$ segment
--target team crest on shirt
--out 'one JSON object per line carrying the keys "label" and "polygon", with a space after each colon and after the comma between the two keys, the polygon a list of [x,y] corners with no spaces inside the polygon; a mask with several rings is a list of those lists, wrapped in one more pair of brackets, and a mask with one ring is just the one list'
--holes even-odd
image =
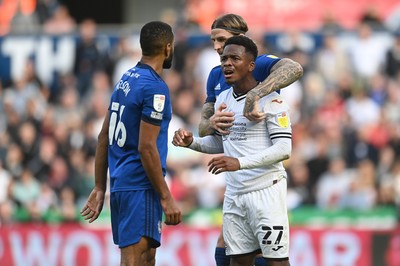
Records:
{"label": "team crest on shirt", "polygon": [[276,115],[277,119],[277,121],[280,127],[285,128],[287,128],[289,125],[289,118],[286,112],[281,112],[283,113],[280,113]]}
{"label": "team crest on shirt", "polygon": [[162,112],[164,108],[165,102],[165,95],[157,94],[155,94],[153,100],[153,105],[154,109],[158,112]]}

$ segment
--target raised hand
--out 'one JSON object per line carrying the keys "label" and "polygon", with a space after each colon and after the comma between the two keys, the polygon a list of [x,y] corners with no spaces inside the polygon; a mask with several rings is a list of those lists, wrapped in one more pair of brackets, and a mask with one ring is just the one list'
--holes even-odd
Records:
{"label": "raised hand", "polygon": [[193,141],[193,133],[184,129],[181,129],[181,128],[174,132],[172,143],[175,146],[186,147],[190,145]]}

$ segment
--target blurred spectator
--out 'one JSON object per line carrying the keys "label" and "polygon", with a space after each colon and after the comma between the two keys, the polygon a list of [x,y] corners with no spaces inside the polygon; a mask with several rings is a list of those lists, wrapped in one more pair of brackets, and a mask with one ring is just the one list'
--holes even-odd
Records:
{"label": "blurred spectator", "polygon": [[41,189],[40,184],[37,180],[32,174],[29,170],[25,169],[22,173],[20,177],[12,183],[11,188],[11,198],[15,201],[18,206],[27,211],[27,219],[31,219],[34,213],[35,209],[35,201],[39,198]]}
{"label": "blurred spectator", "polygon": [[35,157],[31,159],[27,165],[27,167],[31,170],[33,174],[38,180],[45,183],[50,172],[51,166],[57,154],[57,146],[55,141],[52,137],[48,136],[43,136],[40,142],[39,152]]}
{"label": "blurred spectator", "polygon": [[10,31],[11,33],[20,34],[31,34],[39,32],[40,28],[40,23],[39,18],[33,7],[28,7],[26,6],[28,5],[21,3],[25,1],[18,1],[18,7],[17,11],[12,18],[10,22]]}
{"label": "blurred spectator", "polygon": [[49,173],[47,182],[51,188],[53,190],[59,195],[64,188],[68,186],[71,181],[72,181],[67,163],[65,159],[61,157],[56,157],[53,162],[50,168],[50,172]]}
{"label": "blurred spectator", "polygon": [[[298,98],[297,103],[292,103],[291,106],[299,106],[296,108],[302,110],[302,120],[310,117],[314,114],[316,110],[321,104],[326,93],[327,89],[324,81],[322,77],[318,73],[314,72],[309,72],[303,79],[303,93],[302,98]],[[293,91],[287,92],[283,92],[282,90],[283,95],[289,94]],[[298,117],[295,121],[299,121]]]}
{"label": "blurred spectator", "polygon": [[361,17],[360,20],[361,23],[365,23],[369,25],[373,30],[385,30],[382,20],[380,16],[379,11],[377,6],[371,4],[366,8]]}
{"label": "blurred spectator", "polygon": [[56,9],[59,7],[60,3],[58,0],[37,0],[36,8],[36,12],[38,16],[39,20],[42,25],[51,17],[52,17]]}
{"label": "blurred spectator", "polygon": [[67,34],[71,33],[75,30],[76,24],[75,20],[72,18],[67,7],[64,5],[58,5],[47,20],[45,21],[44,22],[43,27],[44,33],[56,35]]}
{"label": "blurred spectator", "polygon": [[[205,93],[208,76],[212,68],[216,66],[220,65],[220,58],[211,45],[207,45],[205,46],[197,49],[199,49],[199,50],[197,54],[196,62],[194,70],[194,76],[198,84],[196,84],[205,95]],[[191,88],[194,89],[196,88]]]}
{"label": "blurred spectator", "polygon": [[363,126],[376,123],[380,120],[380,108],[378,104],[368,97],[366,90],[363,88],[359,88],[352,91],[353,97],[349,98],[345,103],[346,107],[346,111],[349,116],[351,120],[351,123],[354,128],[360,128]]}
{"label": "blurred spectator", "polygon": [[7,201],[0,203],[0,227],[9,225],[9,226],[13,225],[17,222],[21,222],[20,221],[15,219],[14,216],[15,209],[16,207],[13,201],[11,200],[7,200]]}
{"label": "blurred spectator", "polygon": [[313,191],[311,191],[310,178],[309,171],[307,165],[299,158],[294,158],[292,157],[287,168],[288,176],[288,186],[287,197],[288,209],[291,210],[302,206],[314,204],[314,198]]}
{"label": "blurred spectator", "polygon": [[395,154],[393,148],[389,146],[387,146],[380,150],[379,161],[376,168],[377,176],[377,204],[382,205],[395,205],[395,192],[394,187],[395,177],[400,169],[397,164]]}
{"label": "blurred spectator", "polygon": [[1,204],[7,201],[10,195],[10,186],[12,179],[11,175],[10,174],[7,170],[3,168],[2,161],[0,161],[0,204]]}
{"label": "blurred spectator", "polygon": [[390,80],[388,83],[386,90],[387,96],[384,103],[383,110],[384,116],[390,124],[400,124],[400,83]]}
{"label": "blurred spectator", "polygon": [[376,74],[382,69],[384,61],[384,53],[386,50],[385,43],[377,37],[376,33],[373,32],[370,24],[366,23],[361,23],[357,29],[357,35],[354,41],[350,46],[348,51],[350,56],[351,62],[354,72],[364,83],[365,85],[366,80]]}
{"label": "blurred spectator", "polygon": [[315,123],[319,128],[328,130],[339,130],[346,122],[346,114],[345,105],[343,100],[340,96],[338,90],[332,89],[326,91],[324,95],[322,100],[320,101],[319,106],[315,111]]}
{"label": "blurred spectator", "polygon": [[323,34],[327,34],[325,33],[332,34],[337,34],[342,31],[343,31],[343,27],[341,26],[337,20],[335,15],[332,11],[331,9],[327,8],[328,9],[324,10],[320,31]]}
{"label": "blurred spectator", "polygon": [[400,203],[400,160],[398,160],[393,164],[393,168],[391,172],[393,180],[394,188],[395,202],[399,209]]}
{"label": "blurred spectator", "polygon": [[378,160],[378,150],[375,146],[371,144],[370,139],[369,128],[361,126],[355,130],[350,130],[345,133],[344,140],[344,146],[346,147],[345,152],[345,157],[349,167],[354,167],[361,161],[366,159],[370,159],[376,164]]}
{"label": "blurred spectator", "polygon": [[78,220],[78,212],[75,200],[75,195],[73,191],[70,187],[65,187],[61,189],[60,194],[60,209],[62,218],[62,222],[66,223],[67,222],[77,222]]}
{"label": "blurred spectator", "polygon": [[386,100],[387,96],[387,89],[386,78],[383,74],[379,73],[371,77],[367,90],[368,96],[377,104],[381,107],[383,106]]}
{"label": "blurred spectator", "polygon": [[[309,173],[309,179],[308,184],[309,188],[312,192],[314,197],[318,193],[317,185],[321,179],[323,174],[327,172],[329,168],[330,160],[328,153],[328,144],[326,140],[322,134],[318,134],[312,139],[314,140],[313,145],[315,146],[310,147],[314,152],[310,159],[306,161],[306,165]],[[315,198],[313,198],[312,201],[315,202]]]}
{"label": "blurred spectator", "polygon": [[369,160],[363,160],[358,163],[353,181],[350,185],[349,191],[347,193],[344,197],[344,208],[347,208],[355,210],[371,210],[375,206],[377,198],[377,192],[375,186],[377,180],[376,175],[376,170],[373,162]]}
{"label": "blurred spectator", "polygon": [[37,130],[35,126],[32,122],[28,121],[24,121],[19,127],[18,132],[18,144],[22,149],[24,159],[23,163],[24,165],[28,165],[30,161],[34,159],[39,152],[40,140],[41,136],[37,134]]}
{"label": "blurred spectator", "polygon": [[317,72],[321,74],[329,89],[336,85],[339,80],[347,73],[351,72],[350,62],[347,54],[344,48],[339,44],[336,33],[330,31],[322,32],[322,47],[318,48],[316,52],[315,59],[315,67]]}
{"label": "blurred spectator", "polygon": [[41,92],[39,86],[36,84],[27,82],[27,81],[24,77],[14,81],[11,87],[6,89],[4,93],[4,108],[7,113],[16,112],[14,113],[19,117],[24,119],[27,114],[28,103],[31,99],[33,102],[40,101]]}
{"label": "blurred spectator", "polygon": [[35,212],[34,215],[36,215],[36,220],[50,221],[49,220],[50,211],[51,212],[55,212],[58,207],[58,198],[56,193],[51,189],[49,185],[45,183],[41,183],[40,186],[40,193],[38,197],[35,201],[32,208]]}
{"label": "blurred spectator", "polygon": [[15,143],[11,142],[8,147],[6,155],[4,162],[4,168],[15,178],[22,175],[23,171],[24,171],[25,167],[23,163],[24,159],[24,156],[21,148]]}
{"label": "blurred spectator", "polygon": [[300,51],[304,53],[308,53],[312,52],[315,48],[315,42],[311,36],[306,33],[296,29],[288,29],[288,30],[280,35],[279,36],[277,40],[277,46],[280,52],[281,52],[286,55],[291,54],[295,51]]}
{"label": "blurred spectator", "polygon": [[317,206],[325,210],[340,209],[346,207],[345,202],[346,198],[351,186],[355,179],[355,174],[354,170],[347,169],[346,164],[343,158],[338,157],[336,158],[332,158],[329,163],[329,168],[327,172],[323,173],[320,179],[317,184],[316,196]]}
{"label": "blurred spectator", "polygon": [[400,29],[393,33],[393,36],[394,40],[392,45],[386,53],[385,70],[385,74],[386,72],[387,76],[398,81],[400,81]]}
{"label": "blurred spectator", "polygon": [[105,67],[104,64],[102,65],[103,56],[101,50],[96,43],[97,25],[94,20],[89,19],[85,19],[79,26],[79,40],[76,49],[75,58],[74,73],[77,79],[77,87],[79,94],[81,97],[85,96],[87,92],[94,73],[98,68]]}
{"label": "blurred spectator", "polygon": [[379,157],[379,161],[377,165],[377,169],[378,179],[381,180],[387,174],[391,171],[391,169],[395,162],[396,156],[394,149],[390,145],[386,145],[380,149]]}
{"label": "blurred spectator", "polygon": [[114,67],[112,81],[113,85],[116,84],[125,72],[136,65],[140,61],[141,53],[139,38],[136,34],[131,36],[123,36],[120,38],[112,55],[114,63]]}

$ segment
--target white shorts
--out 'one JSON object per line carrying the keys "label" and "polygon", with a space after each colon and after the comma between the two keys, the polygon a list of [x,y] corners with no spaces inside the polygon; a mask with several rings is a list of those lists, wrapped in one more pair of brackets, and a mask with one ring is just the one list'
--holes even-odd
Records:
{"label": "white shorts", "polygon": [[244,194],[232,196],[225,196],[223,210],[223,234],[226,246],[226,255],[236,255],[247,254],[261,250],[264,258],[284,259],[289,257],[289,226],[286,201],[287,187],[287,183],[286,178],[283,178],[276,183],[264,189]]}

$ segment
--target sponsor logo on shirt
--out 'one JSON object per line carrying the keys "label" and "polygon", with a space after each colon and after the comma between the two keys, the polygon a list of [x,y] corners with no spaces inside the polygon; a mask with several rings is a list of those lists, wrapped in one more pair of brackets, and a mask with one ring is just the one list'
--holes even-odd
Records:
{"label": "sponsor logo on shirt", "polygon": [[161,120],[163,119],[163,114],[161,113],[156,112],[152,111],[150,115],[150,117],[154,119]]}
{"label": "sponsor logo on shirt", "polygon": [[134,69],[131,70],[133,71],[126,71],[125,74],[126,75],[130,77],[139,78],[140,76],[140,74],[135,72],[131,72],[136,70]]}
{"label": "sponsor logo on shirt", "polygon": [[279,104],[280,104],[284,101],[281,100],[275,99],[270,102],[275,102]]}
{"label": "sponsor logo on shirt", "polygon": [[155,94],[153,98],[153,105],[154,109],[158,112],[162,112],[164,108],[165,102],[165,95],[157,94]]}

